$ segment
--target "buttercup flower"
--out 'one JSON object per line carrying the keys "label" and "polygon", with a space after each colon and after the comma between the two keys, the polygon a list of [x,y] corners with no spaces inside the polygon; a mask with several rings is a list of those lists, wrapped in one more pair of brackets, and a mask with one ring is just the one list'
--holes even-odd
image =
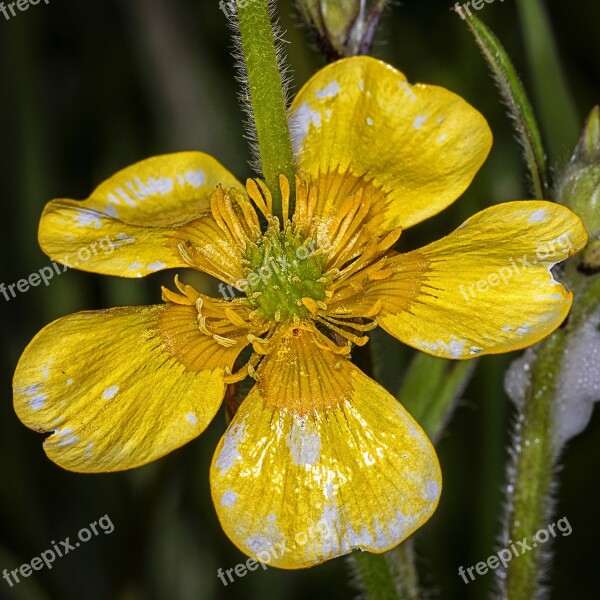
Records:
{"label": "buttercup flower", "polygon": [[[15,407],[20,420],[37,431],[52,432],[43,445],[48,456],[62,467],[79,472],[117,471],[147,464],[200,435],[218,411],[228,385],[249,375],[256,380],[216,449],[211,469],[212,497],[224,531],[243,552],[283,568],[307,567],[358,548],[380,553],[395,546],[422,525],[435,510],[442,486],[437,456],[425,434],[394,397],[349,362],[351,347],[367,342],[367,332],[378,325],[403,342],[433,355],[458,359],[519,349],[539,341],[564,321],[573,296],[554,280],[549,268],[584,246],[587,236],[581,221],[565,207],[542,201],[509,202],[483,210],[445,238],[404,255],[391,250],[401,231],[443,210],[465,190],[490,151],[491,134],[483,117],[457,95],[436,86],[410,85],[399,71],[373,58],[359,57],[336,62],[319,71],[295,97],[290,113],[298,176],[294,183],[282,177],[283,220],[273,217],[271,193],[259,179],[241,184],[213,158],[197,151],[154,157],[124,169],[100,185],[86,201],[53,200],[41,218],[39,239],[47,255],[76,267],[77,251],[109,236],[115,252],[93,256],[80,267],[93,272],[137,278],[162,269],[191,267],[221,279],[226,298],[211,298],[176,280],[176,291],[163,289],[164,304],[84,312],[59,319],[42,330],[24,351],[14,378]],[[295,212],[290,214],[290,186],[294,186]],[[300,532],[304,543],[293,543]]]}

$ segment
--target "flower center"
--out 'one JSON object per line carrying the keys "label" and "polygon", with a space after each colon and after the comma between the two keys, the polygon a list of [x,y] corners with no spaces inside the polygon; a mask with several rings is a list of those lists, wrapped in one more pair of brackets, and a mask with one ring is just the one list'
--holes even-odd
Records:
{"label": "flower center", "polygon": [[309,307],[325,299],[325,291],[329,280],[322,274],[326,258],[324,253],[320,251],[314,239],[299,240],[288,227],[285,231],[267,231],[257,242],[250,245],[246,252],[247,267],[245,292],[251,303],[263,318],[277,321],[305,317],[310,313]]}

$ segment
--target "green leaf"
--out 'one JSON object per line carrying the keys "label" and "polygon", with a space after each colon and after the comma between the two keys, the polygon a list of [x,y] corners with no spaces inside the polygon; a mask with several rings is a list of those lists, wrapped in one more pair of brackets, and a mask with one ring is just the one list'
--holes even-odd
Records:
{"label": "green leaf", "polygon": [[575,145],[578,136],[580,119],[568,87],[560,61],[547,12],[541,0],[518,0],[516,4],[521,21],[522,37],[525,47],[530,69],[534,95],[550,153],[553,161],[560,160]]}
{"label": "green leaf", "polygon": [[417,353],[412,361],[402,385],[397,394],[398,399],[435,443],[438,439],[454,408],[470,379],[475,369],[476,359],[465,361],[451,361],[421,353]]}
{"label": "green leaf", "polygon": [[536,199],[544,199],[548,197],[548,187],[546,160],[546,155],[537,122],[530,103],[520,80],[506,51],[497,38],[483,23],[472,14],[462,12],[462,7],[457,7],[457,11],[461,18],[466,21],[488,64],[502,96],[507,105],[517,133],[518,138],[524,152],[524,157],[529,173],[533,192]]}

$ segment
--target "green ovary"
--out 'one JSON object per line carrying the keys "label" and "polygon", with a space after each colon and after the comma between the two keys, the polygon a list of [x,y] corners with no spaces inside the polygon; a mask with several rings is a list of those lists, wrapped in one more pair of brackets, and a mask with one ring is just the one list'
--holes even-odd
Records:
{"label": "green ovary", "polygon": [[246,255],[249,265],[246,276],[245,292],[250,301],[264,319],[283,320],[307,316],[310,311],[301,303],[302,298],[307,297],[319,302],[325,298],[325,290],[328,282],[322,271],[326,256],[317,251],[316,241],[310,240],[299,241],[290,231],[282,232],[278,231],[266,234],[247,250]]}

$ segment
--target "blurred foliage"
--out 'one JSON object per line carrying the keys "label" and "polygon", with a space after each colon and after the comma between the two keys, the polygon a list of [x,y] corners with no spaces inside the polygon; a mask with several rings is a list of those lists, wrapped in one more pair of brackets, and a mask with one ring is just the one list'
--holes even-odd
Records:
{"label": "blurred foliage", "polygon": [[[85,198],[100,181],[121,167],[150,155],[195,148],[211,153],[241,178],[252,175],[233,67],[230,32],[217,0],[53,0],[33,6],[7,21],[0,13],[0,159],[2,167],[1,282],[12,283],[49,264],[36,242],[37,223],[45,202],[56,197]],[[221,532],[210,500],[208,469],[212,452],[226,424],[222,413],[199,439],[152,465],[130,472],[107,475],[79,475],[63,471],[48,461],[41,448],[42,436],[24,429],[12,411],[11,376],[21,351],[38,330],[55,318],[81,309],[160,302],[159,284],[171,282],[171,273],[130,281],[69,271],[9,301],[0,296],[2,337],[0,411],[0,569],[13,569],[107,513],[116,527],[111,535],[101,535],[12,588],[0,579],[0,599],[29,600],[171,600],[237,598],[335,599],[352,597],[343,558],[297,573],[262,568],[224,587],[215,574],[246,560]],[[500,522],[507,438],[512,411],[501,385],[510,356],[480,359],[476,373],[438,446],[445,484],[439,510],[415,538],[421,579],[445,600],[485,598],[494,580],[489,573],[466,586],[456,572],[461,565],[468,567],[490,556]],[[407,0],[384,16],[373,53],[403,70],[411,80],[439,84],[463,96],[486,116],[496,137],[491,156],[466,194],[442,215],[405,233],[399,249],[414,248],[452,230],[473,212],[493,203],[526,197],[524,171],[511,129],[486,66],[466,27],[443,0]],[[599,582],[595,548],[600,532],[594,495],[587,493],[600,466],[600,416],[596,413],[588,430],[572,441],[565,454],[557,516],[567,515],[574,533],[556,539],[553,598],[595,599]],[[575,5],[549,0],[545,5],[580,123],[599,98],[600,56],[597,29],[600,7],[596,0],[583,0]],[[477,15],[489,25],[506,47],[535,101],[553,94],[552,81],[528,70],[529,63],[538,70],[556,59],[539,53],[528,63],[514,2],[487,3]],[[289,43],[286,47],[296,90],[322,63],[290,2],[281,0],[279,14]],[[396,393],[413,352],[377,331],[378,380]],[[559,146],[561,137],[553,133],[553,159],[564,162],[573,148]],[[561,119],[547,102],[542,119]],[[214,282],[205,279],[196,285],[214,293]]]}

